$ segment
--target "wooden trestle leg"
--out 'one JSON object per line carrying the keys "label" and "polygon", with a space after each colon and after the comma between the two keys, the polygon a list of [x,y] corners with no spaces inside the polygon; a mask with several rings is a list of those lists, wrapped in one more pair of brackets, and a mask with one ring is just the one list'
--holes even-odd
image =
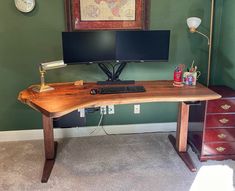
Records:
{"label": "wooden trestle leg", "polygon": [[189,111],[189,105],[183,102],[182,101],[179,105],[179,109],[177,126],[176,139],[173,135],[169,135],[168,137],[170,141],[177,153],[187,166],[190,170],[190,171],[195,172],[196,170],[196,168],[190,156],[187,151],[187,143],[188,129]]}
{"label": "wooden trestle leg", "polygon": [[47,182],[49,178],[54,165],[55,159],[56,158],[57,142],[54,142],[53,125],[53,123],[52,118],[51,118],[44,115],[42,117],[43,124],[44,140],[45,159],[45,160],[42,177],[41,180],[42,183],[46,183]]}

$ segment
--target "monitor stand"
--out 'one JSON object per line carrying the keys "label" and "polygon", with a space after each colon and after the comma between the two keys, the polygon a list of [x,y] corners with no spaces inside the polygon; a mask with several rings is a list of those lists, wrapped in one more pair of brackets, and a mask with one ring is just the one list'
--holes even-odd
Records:
{"label": "monitor stand", "polygon": [[[97,84],[99,85],[103,85],[120,84],[133,84],[136,82],[133,80],[124,80],[124,81],[119,79],[119,77],[121,73],[125,67],[127,63],[126,62],[122,62],[122,63],[113,64],[109,63],[108,64],[100,63],[98,64],[102,71],[107,75],[108,79],[105,81],[98,81]],[[119,67],[116,69],[114,68]]]}

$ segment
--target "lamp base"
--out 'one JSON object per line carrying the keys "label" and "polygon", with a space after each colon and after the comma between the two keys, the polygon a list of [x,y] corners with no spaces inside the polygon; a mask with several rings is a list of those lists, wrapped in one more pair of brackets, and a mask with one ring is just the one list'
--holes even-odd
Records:
{"label": "lamp base", "polygon": [[42,92],[50,91],[56,89],[47,85],[42,86],[40,85],[39,85],[34,87],[33,86],[32,90],[39,93]]}

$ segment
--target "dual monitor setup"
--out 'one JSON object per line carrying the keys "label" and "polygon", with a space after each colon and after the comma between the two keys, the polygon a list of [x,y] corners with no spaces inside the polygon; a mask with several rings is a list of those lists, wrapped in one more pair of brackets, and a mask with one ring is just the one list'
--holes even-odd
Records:
{"label": "dual monitor setup", "polygon": [[108,80],[104,82],[97,82],[100,84],[131,83],[131,81],[120,81],[119,76],[124,68],[128,62],[145,62],[164,61],[168,61],[169,54],[170,32],[169,30],[160,30],[142,31],[92,31],[70,32],[63,32],[62,34],[63,56],[64,62],[69,65],[89,63],[96,63],[108,77]]}
{"label": "dual monitor setup", "polygon": [[108,77],[107,81],[101,81],[96,83],[101,84],[133,84],[134,80],[122,81],[118,78],[128,62],[163,62],[168,61],[169,56],[170,30],[139,30],[134,31],[130,30],[120,31],[89,31],[67,32],[62,33],[63,60],[61,63],[53,62],[41,64],[40,68],[41,78],[41,86],[36,88],[35,91],[46,91],[51,89],[44,84],[44,76],[45,70],[60,67],[67,65],[88,64],[97,64]]}

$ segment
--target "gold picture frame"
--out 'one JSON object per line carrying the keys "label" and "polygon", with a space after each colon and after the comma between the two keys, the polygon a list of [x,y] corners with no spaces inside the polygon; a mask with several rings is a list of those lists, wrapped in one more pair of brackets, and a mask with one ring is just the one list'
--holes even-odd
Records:
{"label": "gold picture frame", "polygon": [[150,0],[112,0],[114,1],[106,0],[65,0],[65,7],[66,21],[67,31],[88,30],[116,30],[127,29],[145,30],[149,28],[149,18]]}

